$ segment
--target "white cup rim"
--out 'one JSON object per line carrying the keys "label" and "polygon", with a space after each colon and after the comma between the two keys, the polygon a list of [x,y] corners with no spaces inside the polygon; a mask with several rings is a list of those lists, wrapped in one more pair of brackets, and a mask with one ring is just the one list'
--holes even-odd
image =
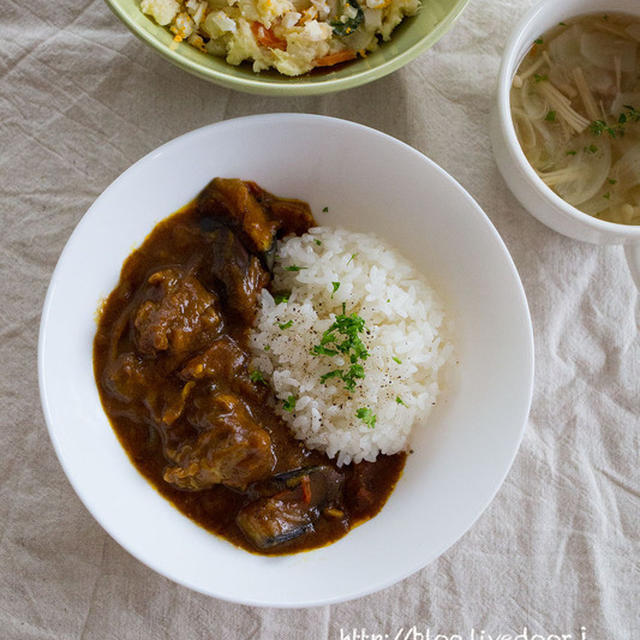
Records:
{"label": "white cup rim", "polygon": [[[583,225],[604,233],[611,233],[619,237],[624,236],[624,241],[634,242],[640,240],[640,225],[629,225],[602,220],[581,211],[564,200],[545,184],[535,171],[527,159],[517,138],[510,107],[510,91],[514,75],[517,70],[523,50],[523,40],[530,23],[540,15],[546,13],[551,6],[557,6],[557,0],[544,0],[529,10],[517,24],[506,43],[498,76],[497,106],[499,111],[498,125],[501,129],[510,155],[520,172],[524,174],[530,183],[537,188],[540,194],[552,204],[558,214],[570,218]],[[629,5],[622,6],[620,0],[600,0],[597,4],[602,6],[602,11],[640,14],[640,4],[634,8]],[[597,13],[598,9],[588,11],[572,10],[577,6],[585,5],[584,0],[564,3],[567,8],[564,19],[570,19],[582,15]],[[541,30],[546,31],[554,26],[555,22]]]}

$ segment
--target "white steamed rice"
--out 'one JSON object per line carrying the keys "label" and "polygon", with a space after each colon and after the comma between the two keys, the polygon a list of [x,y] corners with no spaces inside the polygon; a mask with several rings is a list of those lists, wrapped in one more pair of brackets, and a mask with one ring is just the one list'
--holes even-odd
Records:
{"label": "white steamed rice", "polygon": [[[308,447],[322,451],[342,465],[363,460],[374,461],[378,453],[391,454],[407,449],[411,429],[416,421],[423,423],[439,394],[438,372],[451,356],[452,346],[442,335],[445,322],[442,305],[436,294],[408,261],[373,235],[317,226],[301,237],[290,237],[279,244],[272,289],[276,291],[292,291],[288,301],[277,304],[269,292],[263,291],[260,309],[251,341],[254,354],[253,368],[261,371],[270,382],[278,400],[276,409],[293,431]],[[314,356],[310,352],[341,311],[344,302],[347,315],[355,312],[365,320],[365,333],[359,334],[370,355],[363,364],[365,376],[352,391],[346,391],[341,379],[333,378],[321,383],[321,374],[349,363],[341,356]],[[360,408],[369,408],[377,417],[372,429],[355,415]],[[284,410],[284,403],[291,395],[297,398],[293,412]],[[286,271],[287,266],[305,267],[298,271]],[[341,284],[333,296],[333,281]]]}

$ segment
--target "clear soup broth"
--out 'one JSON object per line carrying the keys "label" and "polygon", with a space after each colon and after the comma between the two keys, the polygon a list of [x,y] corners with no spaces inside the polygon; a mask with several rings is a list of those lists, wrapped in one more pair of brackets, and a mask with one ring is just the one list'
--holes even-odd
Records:
{"label": "clear soup broth", "polygon": [[639,63],[640,19],[622,14],[598,14],[582,16],[563,22],[537,39],[523,60],[514,78],[511,91],[511,112],[518,139],[529,162],[544,182],[563,199],[580,210],[597,218],[621,224],[640,224],[640,67]]}

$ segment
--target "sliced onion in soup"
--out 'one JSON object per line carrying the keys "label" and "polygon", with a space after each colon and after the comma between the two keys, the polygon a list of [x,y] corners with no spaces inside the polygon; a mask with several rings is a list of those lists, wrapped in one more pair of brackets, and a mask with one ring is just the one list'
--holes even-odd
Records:
{"label": "sliced onion in soup", "polygon": [[635,73],[636,67],[636,56],[637,46],[634,42],[613,37],[609,34],[594,32],[592,33],[583,33],[580,39],[580,52],[590,63],[599,68],[611,71],[615,71],[615,59],[619,57],[622,73],[629,74]]}
{"label": "sliced onion in soup", "polygon": [[535,148],[537,139],[537,136],[530,119],[522,109],[518,108],[512,108],[513,123],[518,139],[523,148],[527,150]]}
{"label": "sliced onion in soup", "polygon": [[611,175],[612,179],[616,180],[620,187],[626,190],[632,189],[640,185],[640,145],[634,145],[631,149],[624,154],[614,165],[611,171]]}
{"label": "sliced onion in soup", "polygon": [[640,42],[640,22],[635,22],[625,28],[625,32],[636,41]]}
{"label": "sliced onion in soup", "polygon": [[569,157],[566,167],[550,172],[540,174],[540,176],[547,185],[554,189],[559,196],[570,204],[576,206],[590,199],[598,193],[608,176],[611,166],[611,147],[608,139],[604,138],[598,139],[598,145],[593,144],[593,137],[585,133],[573,140],[576,147],[575,155]]}
{"label": "sliced onion in soup", "polygon": [[550,41],[548,46],[550,55],[554,62],[559,65],[564,66],[568,71],[584,63],[584,59],[580,51],[580,47],[581,37],[584,31],[579,25],[573,25],[561,33]]}
{"label": "sliced onion in soup", "polygon": [[638,106],[640,109],[640,91],[636,91],[634,92],[627,92],[619,93],[613,101],[611,105],[610,112],[613,115],[618,116],[627,110],[628,106]]}
{"label": "sliced onion in soup", "polygon": [[526,80],[521,92],[522,106],[527,115],[533,120],[542,120],[547,114],[549,110],[549,105],[547,101],[536,89],[535,80],[528,79]]}

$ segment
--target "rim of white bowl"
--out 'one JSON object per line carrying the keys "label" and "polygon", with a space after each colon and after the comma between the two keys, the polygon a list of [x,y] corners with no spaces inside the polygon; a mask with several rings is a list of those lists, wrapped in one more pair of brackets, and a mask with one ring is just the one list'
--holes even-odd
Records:
{"label": "rim of white bowl", "polygon": [[[524,34],[531,22],[547,11],[550,6],[557,6],[557,0],[544,0],[528,11],[517,24],[510,36],[505,47],[498,75],[498,101],[499,123],[510,154],[520,171],[539,192],[544,197],[555,207],[559,214],[579,221],[596,230],[615,233],[619,237],[623,235],[630,241],[640,240],[640,226],[629,225],[602,220],[581,211],[564,200],[545,184],[535,171],[527,159],[517,138],[510,109],[510,90],[514,76],[522,59],[528,48],[524,48],[529,41],[524,41]],[[594,14],[596,10],[576,13],[568,10],[564,19],[571,19],[581,16]],[[603,2],[603,10],[628,12],[628,9],[615,9],[616,2]],[[555,22],[544,29],[551,29]],[[637,12],[640,16],[640,5]]]}
{"label": "rim of white bowl", "polygon": [[[457,542],[472,528],[494,499],[510,470],[521,444],[530,412],[534,386],[535,354],[531,316],[524,288],[515,264],[502,238],[489,218],[472,196],[448,173],[424,154],[407,144],[389,135],[367,126],[344,119],[312,114],[284,113],[252,115],[223,121],[201,127],[176,137],[146,154],[117,177],[96,199],[76,225],[62,251],[51,277],[41,316],[38,343],[38,376],[41,404],[48,432],[61,467],[75,492],[87,510],[113,540],[137,560],[159,574],[191,590],[225,601],[251,606],[281,608],[303,608],[341,603],[369,595],[396,584],[418,572],[437,559]],[[526,323],[525,329],[528,339],[524,346],[528,363],[526,401],[518,434],[503,473],[484,502],[479,505],[467,528],[451,541],[433,550],[428,559],[421,559],[418,565],[410,570],[377,582],[359,590],[331,598],[292,603],[277,603],[261,600],[228,597],[223,593],[194,584],[164,569],[153,557],[143,558],[132,550],[129,545],[109,523],[95,513],[82,486],[74,480],[73,471],[65,464],[61,446],[52,429],[53,421],[48,401],[43,353],[45,345],[48,319],[55,289],[56,276],[60,265],[79,235],[79,230],[87,223],[88,215],[100,199],[143,162],[180,141],[200,135],[204,130],[241,126],[244,121],[262,120],[266,122],[283,119],[302,120],[310,122],[315,120],[332,121],[354,127],[398,145],[408,152],[417,156],[461,192],[472,208],[486,223],[506,261],[506,265],[514,278],[518,295],[517,304],[521,307]]]}

